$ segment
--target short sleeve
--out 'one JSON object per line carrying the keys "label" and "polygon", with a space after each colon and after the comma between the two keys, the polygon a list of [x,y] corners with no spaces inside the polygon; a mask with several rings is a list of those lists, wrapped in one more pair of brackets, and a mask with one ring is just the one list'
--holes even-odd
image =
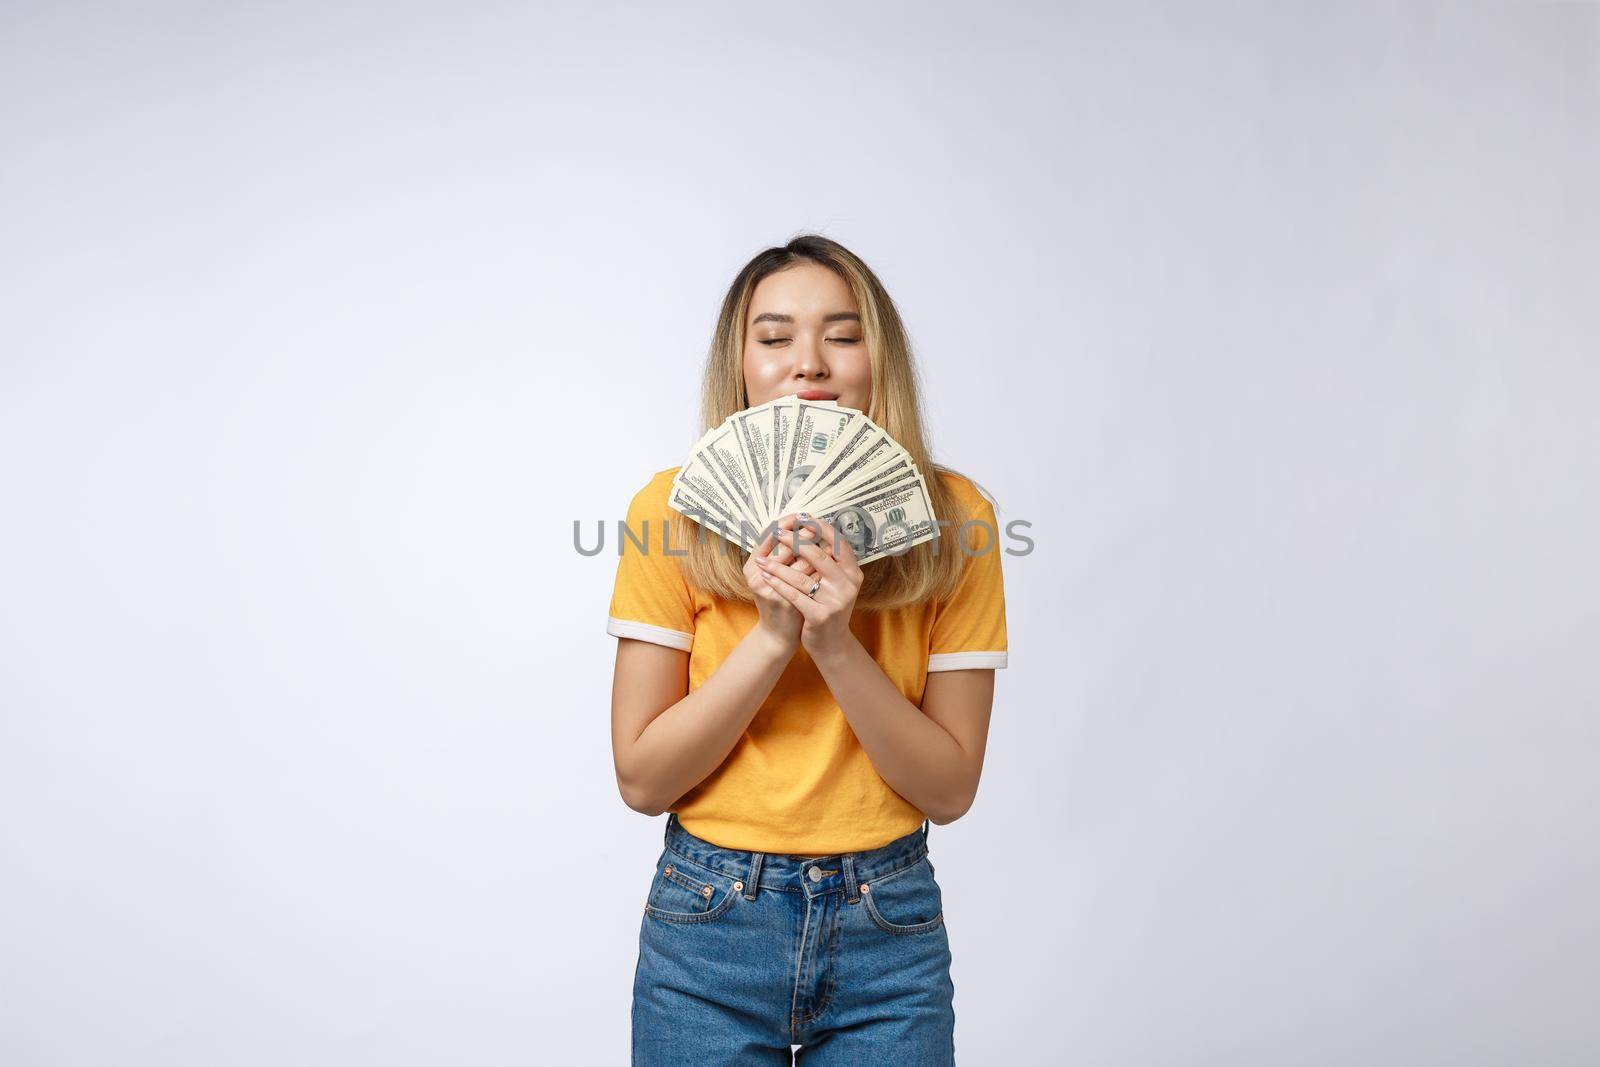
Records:
{"label": "short sleeve", "polygon": [[973,489],[969,518],[963,523],[947,527],[940,538],[949,537],[948,549],[963,553],[964,569],[959,585],[950,598],[937,604],[930,638],[928,672],[1005,667],[1009,664],[1002,568],[1003,547],[993,506]]}
{"label": "short sleeve", "polygon": [[677,562],[683,546],[672,545],[673,553],[668,555],[667,529],[672,513],[667,504],[671,470],[659,474],[632,498],[623,530],[618,530],[618,561],[606,632],[614,636],[645,641],[685,651],[692,650],[694,634],[694,608],[690,591]]}

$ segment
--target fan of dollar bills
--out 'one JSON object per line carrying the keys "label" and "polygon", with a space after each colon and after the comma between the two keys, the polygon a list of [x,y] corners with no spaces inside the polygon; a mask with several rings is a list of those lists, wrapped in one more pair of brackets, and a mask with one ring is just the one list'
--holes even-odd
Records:
{"label": "fan of dollar bills", "polygon": [[668,505],[750,552],[759,544],[769,525],[786,515],[805,511],[813,520],[829,523],[849,540],[859,564],[903,551],[940,535],[922,473],[902,447],[861,412],[830,401],[804,400],[789,396],[734,413],[700,439],[674,479]]}

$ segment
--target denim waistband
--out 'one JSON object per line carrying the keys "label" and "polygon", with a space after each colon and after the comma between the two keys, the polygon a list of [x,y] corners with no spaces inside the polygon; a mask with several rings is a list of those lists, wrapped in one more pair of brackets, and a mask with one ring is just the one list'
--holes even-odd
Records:
{"label": "denim waistband", "polygon": [[[664,833],[664,845],[686,859],[736,879],[742,879],[745,897],[754,899],[758,887],[788,889],[805,888],[808,892],[842,888],[852,903],[859,897],[859,884],[881,878],[920,861],[928,852],[928,821],[910,833],[874,849],[805,858],[796,855],[727,849],[700,838],[684,829],[673,812],[669,812]],[[820,876],[811,876],[814,868]]]}

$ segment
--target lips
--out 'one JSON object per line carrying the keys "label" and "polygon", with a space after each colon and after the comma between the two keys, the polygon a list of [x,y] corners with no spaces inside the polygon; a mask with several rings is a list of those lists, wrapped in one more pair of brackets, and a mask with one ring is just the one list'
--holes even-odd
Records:
{"label": "lips", "polygon": [[839,394],[833,392],[822,390],[805,390],[795,394],[799,399],[816,401],[825,400],[838,400]]}

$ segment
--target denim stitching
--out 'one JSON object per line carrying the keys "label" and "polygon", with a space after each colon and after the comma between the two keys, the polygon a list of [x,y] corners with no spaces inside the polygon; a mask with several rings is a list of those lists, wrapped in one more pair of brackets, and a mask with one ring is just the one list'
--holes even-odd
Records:
{"label": "denim stitching", "polygon": [[716,867],[695,859],[667,845],[666,850],[684,861],[697,867],[711,874],[731,879],[738,879],[741,875],[722,870],[720,867]]}
{"label": "denim stitching", "polygon": [[834,920],[831,926],[827,952],[827,962],[824,972],[825,980],[819,994],[818,1003],[810,1014],[800,1022],[804,1026],[808,1026],[818,1021],[832,1003],[836,987],[837,963],[837,951],[840,938],[841,917],[838,910],[843,904],[835,904]]}
{"label": "denim stitching", "polygon": [[652,904],[647,905],[647,913],[666,922],[684,924],[708,922],[716,920],[728,911],[741,896],[738,892],[731,890],[725,893],[721,901],[708,911],[701,913],[670,912],[657,908]]}
{"label": "denim stitching", "polygon": [[696,895],[703,895],[704,886],[710,883],[691,880],[677,870],[675,866],[670,865],[662,871],[662,876]]}
{"label": "denim stitching", "polygon": [[[934,918],[921,923],[908,925],[892,923],[879,912],[869,892],[863,895],[869,917],[881,929],[892,934],[915,934],[928,932],[943,924],[944,918],[942,907]],[[912,864],[882,878],[870,880],[871,884],[876,886],[910,871],[917,864]]]}
{"label": "denim stitching", "polygon": [[929,932],[944,924],[944,915],[942,909],[936,917],[924,923],[911,926],[905,926],[894,924],[883,918],[869,898],[865,898],[868,915],[877,927],[888,933],[896,935],[913,935]]}
{"label": "denim stitching", "polygon": [[[731,879],[739,879],[744,877],[744,871],[728,871],[720,867],[692,857],[673,847],[670,843],[664,842],[664,850],[706,871]],[[865,880],[878,881],[900,872],[920,861],[923,857],[929,854],[929,850],[924,842],[913,845],[905,855],[907,860],[904,865],[868,879],[863,879],[858,866],[858,879]],[[774,884],[768,888],[783,888]],[[744,865],[746,871],[749,865],[747,860]],[[782,854],[772,853],[769,856]]]}
{"label": "denim stitching", "polygon": [[863,880],[875,886],[887,881],[891,881],[916,867],[922,861],[920,856],[916,860],[904,866],[872,878]]}
{"label": "denim stitching", "polygon": [[[695,859],[675,849],[670,845],[666,845],[665,850],[681,860],[713,875],[731,879],[740,879],[742,875],[724,870]],[[859,866],[857,870],[858,879],[870,881],[875,884],[899,875],[913,867],[928,853],[925,848],[912,853],[913,858],[904,865],[868,879],[862,879]],[[759,888],[795,892],[805,892],[804,887],[794,887],[774,883],[762,882]],[[824,891],[827,892],[843,892],[843,887]],[[763,874],[767,873],[764,865]]]}
{"label": "denim stitching", "polygon": [[[742,895],[739,891],[728,888],[720,902],[703,912],[683,912],[667,911],[656,906],[655,902],[659,897],[663,882],[657,879],[653,890],[646,904],[647,911],[663,921],[675,923],[707,922],[719,918],[732,906],[733,899]],[[664,878],[698,894],[705,883],[692,883],[687,881],[687,876],[678,874],[675,864],[667,864],[674,870],[668,871],[664,866],[661,873]],[[703,869],[710,870],[687,856],[683,856],[668,846],[666,851],[678,856],[685,862]],[[712,875],[722,872],[711,871]]]}
{"label": "denim stitching", "polygon": [[797,1044],[797,1029],[801,1025],[798,1016],[798,993],[804,969],[808,933],[813,903],[808,899],[798,946],[796,972],[791,998],[790,1026],[791,1044]]}

